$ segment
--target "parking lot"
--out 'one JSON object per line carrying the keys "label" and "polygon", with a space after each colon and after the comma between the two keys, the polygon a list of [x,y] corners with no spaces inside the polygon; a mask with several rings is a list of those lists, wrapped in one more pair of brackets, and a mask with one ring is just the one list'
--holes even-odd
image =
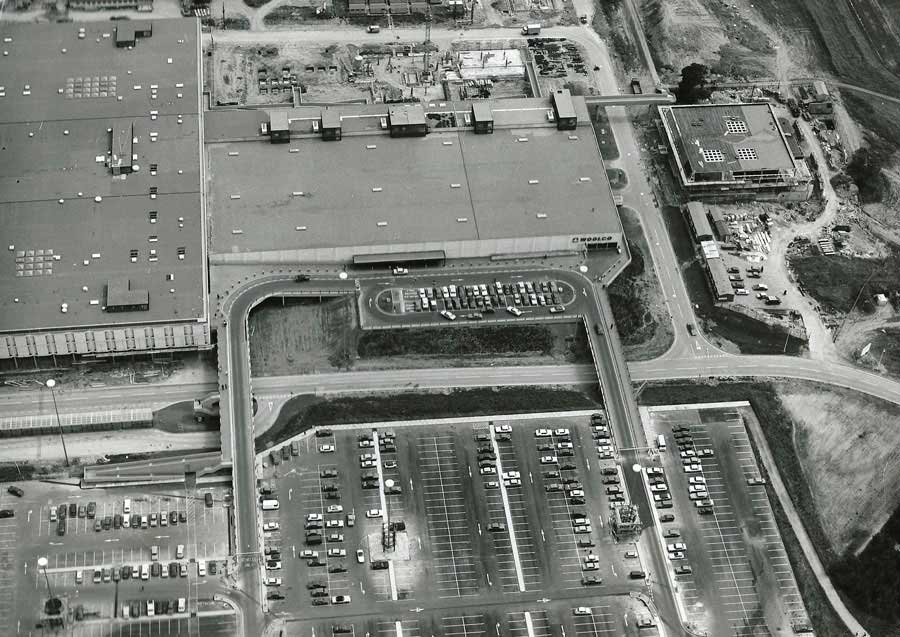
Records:
{"label": "parking lot", "polygon": [[[591,423],[591,411],[546,419],[510,418],[475,419],[465,423],[421,426],[402,423],[375,428],[356,426],[317,431],[263,455],[264,476],[260,483],[260,521],[264,531],[270,611],[308,619],[319,635],[328,617],[364,617],[355,629],[396,635],[396,622],[377,619],[390,609],[456,608],[428,622],[428,634],[474,634],[507,623],[514,634],[523,619],[507,613],[493,614],[487,624],[480,606],[523,595],[539,600],[576,599],[593,610],[589,627],[581,617],[567,621],[575,634],[623,634],[622,618],[607,617],[608,596],[647,591],[645,581],[631,573],[642,569],[636,545],[627,541],[617,542],[607,530],[611,507],[623,504],[614,441],[607,427]],[[401,625],[401,634],[416,634],[416,627]],[[531,618],[537,631],[539,615]]]}
{"label": "parking lot", "polygon": [[[83,490],[73,486],[26,481],[21,498],[3,494],[3,507],[13,509],[15,516],[0,520],[0,567],[4,573],[0,587],[0,633],[8,634],[37,625],[49,585],[54,595],[66,600],[76,634],[148,634],[166,634],[166,626],[186,619],[220,588],[228,559],[228,491],[220,486],[193,490],[179,489],[169,490],[105,489]],[[39,557],[47,560],[46,571],[38,566]],[[153,605],[154,618],[148,617],[148,601]],[[210,494],[212,506],[206,506],[206,493]]]}
{"label": "parking lot", "polygon": [[518,318],[561,318],[569,314],[577,314],[584,296],[575,286],[584,286],[579,279],[556,276],[551,278],[540,270],[513,275],[503,272],[462,277],[444,274],[418,273],[408,276],[396,276],[389,281],[367,282],[363,284],[361,309],[365,310],[363,321],[366,325],[427,324],[436,322],[510,320]]}
{"label": "parking lot", "polygon": [[716,635],[754,635],[763,630],[788,633],[795,627],[810,624],[775,522],[743,420],[754,416],[750,407],[730,405],[700,409],[655,407],[648,409],[644,422],[649,439],[664,446],[644,476],[657,501],[657,514],[662,521],[660,539],[671,562],[670,575],[675,582],[690,624]]}

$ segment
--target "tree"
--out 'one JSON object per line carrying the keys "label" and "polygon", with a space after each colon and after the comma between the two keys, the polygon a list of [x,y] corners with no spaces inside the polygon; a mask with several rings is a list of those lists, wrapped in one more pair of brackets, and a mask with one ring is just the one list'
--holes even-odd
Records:
{"label": "tree", "polygon": [[675,92],[678,104],[692,104],[709,98],[711,91],[707,86],[707,81],[709,70],[707,66],[699,63],[694,63],[682,68],[682,78]]}

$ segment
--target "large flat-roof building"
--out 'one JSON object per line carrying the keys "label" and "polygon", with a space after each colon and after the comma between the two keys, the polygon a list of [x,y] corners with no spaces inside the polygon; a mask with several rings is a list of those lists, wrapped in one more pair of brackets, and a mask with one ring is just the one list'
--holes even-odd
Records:
{"label": "large flat-roof building", "polygon": [[804,160],[795,156],[771,106],[764,103],[747,104],[725,104],[690,106],[658,106],[670,151],[669,155],[673,171],[688,196],[694,198],[806,200],[812,192],[812,176]]}
{"label": "large flat-roof building", "polygon": [[[447,102],[403,107],[375,104],[293,108],[277,113],[245,109],[218,109],[204,114],[211,217],[211,263],[348,262],[361,255],[442,251],[447,258],[481,257],[505,254],[543,254],[591,247],[617,249],[622,242],[620,222],[584,100],[565,95],[558,99],[542,98],[507,99],[490,102]],[[288,144],[272,144],[267,137],[270,121],[283,121],[286,112],[290,132]],[[556,109],[561,98],[565,102],[568,130],[558,130]],[[322,141],[327,129],[341,131],[336,141]]]}
{"label": "large flat-roof building", "polygon": [[194,19],[47,24],[2,23],[4,56],[0,60],[0,219],[0,305],[0,359],[73,355],[104,356],[210,346],[207,300],[200,91],[199,22]]}

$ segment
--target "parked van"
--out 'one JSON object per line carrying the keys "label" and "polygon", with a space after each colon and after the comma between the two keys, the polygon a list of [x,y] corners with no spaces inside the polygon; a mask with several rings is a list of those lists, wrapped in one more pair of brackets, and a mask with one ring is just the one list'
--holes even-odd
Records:
{"label": "parked van", "polygon": [[274,499],[264,499],[262,502],[262,510],[279,510],[279,504],[278,500]]}
{"label": "parked van", "polygon": [[123,511],[126,515],[131,513],[131,500],[130,498],[125,498],[124,500],[123,507]]}
{"label": "parked van", "polygon": [[665,437],[662,433],[657,436],[657,447],[660,452],[666,452],[666,444]]}
{"label": "parked van", "polygon": [[149,564],[142,564],[141,569],[140,578],[144,581],[149,580],[150,574]]}

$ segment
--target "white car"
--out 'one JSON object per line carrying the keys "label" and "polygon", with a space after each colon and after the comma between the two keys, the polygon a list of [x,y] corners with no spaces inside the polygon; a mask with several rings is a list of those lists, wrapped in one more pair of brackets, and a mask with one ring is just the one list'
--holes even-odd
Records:
{"label": "white car", "polygon": [[374,460],[362,460],[364,461],[360,461],[360,467],[363,468],[373,468],[377,467],[377,462]]}
{"label": "white car", "polygon": [[[263,525],[263,531],[274,531],[279,530],[280,526],[278,522],[265,522]],[[183,551],[182,556],[183,558]]]}
{"label": "white car", "polygon": [[498,425],[494,425],[494,433],[511,433],[513,428],[508,424],[500,424]]}
{"label": "white car", "polygon": [[346,557],[346,549],[340,548],[332,548],[327,551],[328,557]]}
{"label": "white car", "polygon": [[668,488],[666,484],[655,484],[650,487],[652,492],[663,492],[668,491]]}
{"label": "white car", "polygon": [[376,460],[377,458],[375,454],[373,453],[362,453],[364,454],[360,454],[360,461]]}
{"label": "white car", "polygon": [[612,452],[613,450],[612,446],[610,445],[598,445],[597,450],[599,452]]}
{"label": "white car", "polygon": [[304,559],[318,559],[318,551],[307,549],[303,549],[298,555],[299,558]]}
{"label": "white car", "polygon": [[343,528],[344,524],[343,520],[338,519],[336,520],[327,520],[325,523],[325,528]]}
{"label": "white car", "polygon": [[570,430],[567,428],[558,428],[554,430],[554,435],[557,436],[566,436],[570,435]]}
{"label": "white car", "polygon": [[703,500],[709,497],[708,491],[699,491],[695,492],[689,494],[689,498],[692,500]]}
{"label": "white car", "polygon": [[447,310],[443,310],[440,312],[440,316],[450,321],[455,321],[457,317],[456,316],[455,314]]}
{"label": "white car", "polygon": [[686,551],[686,544],[682,542],[678,542],[674,543],[667,543],[667,551],[671,552],[682,551]]}
{"label": "white car", "polygon": [[357,549],[356,552],[356,558],[358,563],[363,563],[365,562],[365,558],[364,551],[361,549]]}
{"label": "white car", "polygon": [[397,276],[402,275],[406,275],[410,272],[407,268],[398,266],[393,268],[392,267],[392,271],[393,275]]}
{"label": "white car", "polygon": [[495,481],[486,481],[483,486],[487,489],[498,489],[499,487],[499,482]]}
{"label": "white car", "polygon": [[540,428],[535,431],[535,437],[548,437],[552,436],[552,430],[544,428]]}
{"label": "white car", "polygon": [[359,448],[370,448],[374,447],[374,441],[369,439],[363,439],[365,440],[360,440],[358,443]]}
{"label": "white car", "polygon": [[340,595],[331,597],[332,604],[349,604],[351,601],[351,597],[348,595]]}
{"label": "white car", "polygon": [[702,466],[699,464],[684,465],[684,471],[687,473],[698,473],[702,472]]}
{"label": "white car", "polygon": [[585,492],[581,489],[572,489],[569,493],[570,498],[571,497],[585,497]]}
{"label": "white car", "polygon": [[381,509],[375,508],[366,511],[366,518],[378,518],[382,517],[382,513]]}
{"label": "white car", "polygon": [[518,317],[522,315],[522,311],[517,308],[518,307],[510,306],[506,306],[506,311],[514,316]]}
{"label": "white car", "polygon": [[266,563],[266,569],[269,570],[280,570],[282,567],[282,562],[280,561],[270,561]]}
{"label": "white car", "polygon": [[702,483],[698,484],[689,484],[689,492],[691,493],[704,492],[708,491],[706,485]]}
{"label": "white car", "polygon": [[697,455],[696,451],[692,449],[688,449],[688,450],[680,452],[681,459],[682,458],[689,458],[696,457]]}
{"label": "white car", "polygon": [[502,477],[504,479],[520,478],[522,476],[521,475],[519,471],[511,470],[513,471],[509,471],[503,472]]}
{"label": "white car", "polygon": [[323,444],[318,447],[320,453],[333,453],[335,450],[335,446],[331,444]]}
{"label": "white car", "polygon": [[512,478],[510,479],[505,479],[504,481],[504,485],[508,487],[519,486],[523,485],[521,479],[517,478]]}
{"label": "white car", "polygon": [[678,551],[676,552],[670,552],[668,556],[670,560],[678,560],[685,559],[685,553],[683,552]]}
{"label": "white car", "polygon": [[264,581],[266,586],[281,586],[284,580],[280,577],[267,577]]}
{"label": "white car", "polygon": [[496,473],[496,468],[491,466],[485,466],[480,469],[479,472],[482,475],[495,475]]}
{"label": "white car", "polygon": [[557,443],[557,448],[560,449],[572,449],[574,448],[573,443],[569,442],[561,442]]}
{"label": "white car", "polygon": [[577,607],[573,609],[573,615],[591,615],[592,611],[590,607],[580,606],[582,607]]}
{"label": "white car", "polygon": [[689,483],[693,485],[705,485],[706,481],[706,479],[702,476],[693,476],[689,478]]}
{"label": "white car", "polygon": [[660,467],[648,467],[646,470],[647,475],[663,475],[663,469]]}
{"label": "white car", "polygon": [[541,464],[557,464],[558,460],[557,456],[547,455],[549,456],[543,456],[539,459]]}
{"label": "white car", "polygon": [[549,309],[550,313],[561,313],[565,312],[565,307],[562,305],[558,305],[554,306],[551,306]]}
{"label": "white car", "polygon": [[323,521],[325,517],[320,513],[311,513],[307,514],[306,519],[308,522]]}
{"label": "white car", "polygon": [[182,544],[178,544],[176,550],[176,559],[183,559],[185,554],[185,545]]}
{"label": "white car", "polygon": [[329,505],[326,510],[326,512],[330,514],[335,513],[342,513],[343,511],[343,507],[342,505],[332,504],[334,505]]}

